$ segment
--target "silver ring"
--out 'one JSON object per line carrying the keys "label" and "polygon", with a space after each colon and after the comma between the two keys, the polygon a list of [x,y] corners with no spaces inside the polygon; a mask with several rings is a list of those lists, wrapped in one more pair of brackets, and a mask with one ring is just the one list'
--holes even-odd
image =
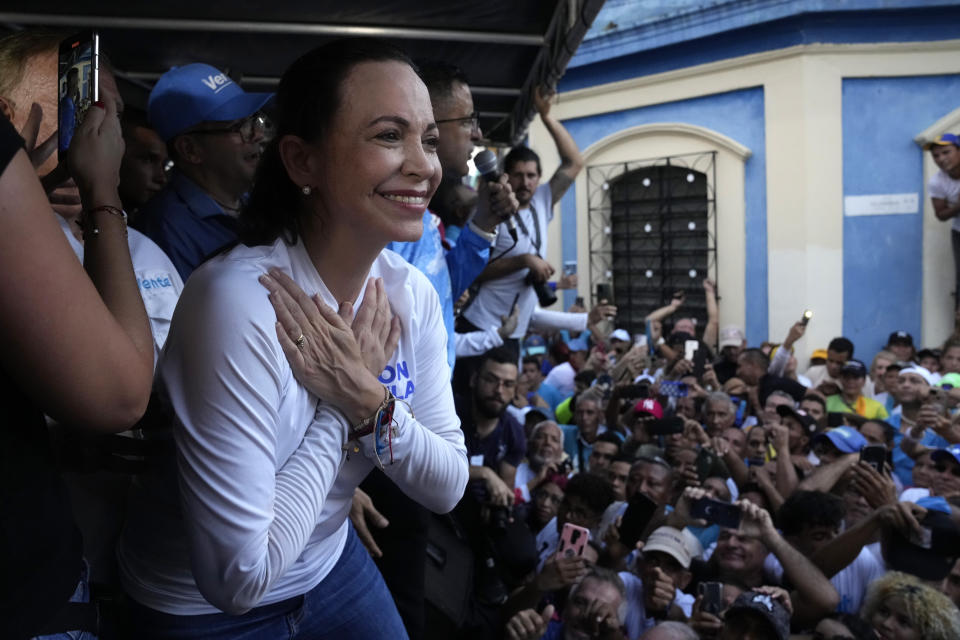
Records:
{"label": "silver ring", "polygon": [[301,331],[301,333],[298,338],[297,337],[294,341],[298,349],[302,351],[305,345],[305,338]]}

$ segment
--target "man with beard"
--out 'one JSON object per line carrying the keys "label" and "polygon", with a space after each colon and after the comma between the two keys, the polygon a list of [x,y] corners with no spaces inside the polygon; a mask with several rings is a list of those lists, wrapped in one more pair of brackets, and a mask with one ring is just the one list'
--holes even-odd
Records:
{"label": "man with beard", "polygon": [[[534,97],[535,105],[543,123],[555,142],[561,163],[547,184],[541,184],[541,165],[538,155],[527,147],[514,147],[504,160],[504,171],[521,208],[516,215],[515,242],[505,223],[500,224],[496,242],[491,252],[491,261],[476,280],[481,285],[473,302],[463,313],[457,330],[464,332],[499,325],[500,317],[509,314],[515,300],[519,310],[519,321],[512,337],[520,340],[526,333],[538,301],[532,283],[546,283],[555,270],[547,261],[547,227],[553,216],[553,207],[567,191],[585,164],[572,137],[559,122],[550,115],[552,93],[538,88]],[[548,320],[551,327],[580,331],[586,328],[586,314],[570,314],[569,322],[560,327],[561,317]]]}
{"label": "man with beard", "polygon": [[530,502],[531,494],[553,474],[561,473],[561,464],[564,458],[563,443],[563,434],[556,422],[547,420],[541,422],[534,426],[529,441],[527,461],[521,462],[516,471],[514,488],[520,491],[524,500]]}
{"label": "man with beard", "polygon": [[141,229],[168,254],[184,281],[209,255],[237,240],[237,220],[244,196],[252,184],[260,158],[266,124],[265,116],[260,111],[273,94],[245,92],[227,76],[210,65],[195,63],[173,68],[160,77],[150,94],[147,109],[149,122],[167,145],[176,168],[168,185],[140,211]]}
{"label": "man with beard", "polygon": [[499,506],[509,506],[513,505],[515,480],[517,469],[526,451],[526,442],[522,426],[505,410],[513,398],[518,376],[516,360],[509,350],[501,347],[487,352],[482,357],[479,369],[472,379],[472,397],[468,399],[461,397],[455,402],[465,436],[470,467],[470,482],[478,493],[487,495],[481,502],[487,502]]}

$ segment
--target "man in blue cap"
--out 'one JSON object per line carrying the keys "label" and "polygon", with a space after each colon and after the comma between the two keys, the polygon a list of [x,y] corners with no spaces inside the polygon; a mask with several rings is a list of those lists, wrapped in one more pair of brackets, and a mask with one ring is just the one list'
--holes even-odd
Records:
{"label": "man in blue cap", "polygon": [[171,69],[159,79],[150,94],[147,108],[149,122],[167,145],[175,169],[168,186],[141,209],[141,229],[168,254],[184,280],[207,257],[236,240],[236,221],[244,195],[252,184],[262,150],[266,120],[260,111],[273,94],[245,92],[226,75],[210,65],[195,63]]}
{"label": "man in blue cap", "polygon": [[955,304],[960,303],[960,216],[960,155],[960,137],[950,133],[944,133],[923,147],[930,151],[934,161],[940,170],[928,181],[928,189],[936,217],[942,221],[952,221],[951,230],[953,250],[957,275]]}

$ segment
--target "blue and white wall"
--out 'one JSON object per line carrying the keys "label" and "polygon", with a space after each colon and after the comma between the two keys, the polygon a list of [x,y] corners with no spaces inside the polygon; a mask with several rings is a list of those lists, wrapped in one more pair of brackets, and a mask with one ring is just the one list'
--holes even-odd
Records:
{"label": "blue and white wall", "polygon": [[[710,150],[718,151],[717,200],[719,284],[721,288],[721,323],[745,326],[750,343],[781,339],[805,307],[816,313],[797,355],[806,355],[840,333],[855,337],[859,354],[868,357],[881,347],[890,331],[904,328],[925,344],[935,345],[952,330],[952,262],[947,225],[934,220],[924,184],[933,168],[919,144],[960,122],[960,7],[928,2],[902,2],[899,11],[874,11],[876,2],[786,3],[795,14],[771,20],[770,11],[787,11],[782,2],[721,2],[711,16],[671,15],[654,23],[676,27],[656,29],[653,22],[615,36],[586,42],[560,87],[560,99],[554,110],[586,153],[588,165]],[[563,200],[551,230],[552,261],[579,260],[582,295],[589,296],[586,179],[583,175]],[[530,144],[544,155],[546,175],[557,160],[547,131],[537,122],[531,129]],[[845,10],[813,14],[823,6]],[[594,26],[603,27],[603,11]],[[627,3],[611,0],[615,9]]]}

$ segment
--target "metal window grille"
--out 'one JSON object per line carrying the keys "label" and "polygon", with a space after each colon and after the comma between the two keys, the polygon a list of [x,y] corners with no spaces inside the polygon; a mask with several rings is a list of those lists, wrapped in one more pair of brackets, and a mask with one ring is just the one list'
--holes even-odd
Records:
{"label": "metal window grille", "polygon": [[708,276],[716,282],[717,266],[716,237],[716,151],[592,166],[588,167],[588,218],[591,292],[596,302],[596,284],[610,283],[618,309],[617,326],[634,333],[644,332],[644,317],[654,309],[669,303],[674,291],[684,291],[687,300],[677,315],[696,318],[699,328],[706,324],[706,306],[702,283]]}

